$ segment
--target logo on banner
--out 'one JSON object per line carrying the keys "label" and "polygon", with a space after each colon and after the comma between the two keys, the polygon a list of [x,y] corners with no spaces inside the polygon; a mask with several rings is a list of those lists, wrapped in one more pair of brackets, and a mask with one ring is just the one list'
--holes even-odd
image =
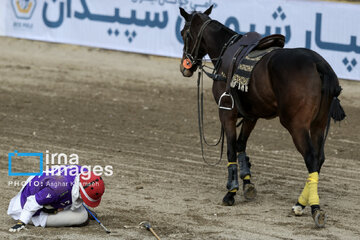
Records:
{"label": "logo on banner", "polygon": [[[133,41],[137,35],[137,33],[134,29],[132,32],[127,29],[124,33],[124,34],[130,44]],[[114,28],[114,30],[111,28],[110,27],[107,31],[108,36],[111,37],[109,36],[113,36],[117,37],[120,36],[120,32],[118,28]]]}
{"label": "logo on banner", "polygon": [[276,10],[272,15],[272,17],[276,20],[279,16],[281,19],[282,20],[286,19],[286,15],[283,11],[281,6],[279,6]]}
{"label": "logo on banner", "polygon": [[357,62],[355,58],[354,58],[350,61],[346,56],[342,61],[344,65],[348,71],[349,72],[351,72],[353,69],[357,64]]}
{"label": "logo on banner", "polygon": [[11,0],[12,5],[16,18],[21,19],[30,19],[32,16],[36,6],[36,0]]}

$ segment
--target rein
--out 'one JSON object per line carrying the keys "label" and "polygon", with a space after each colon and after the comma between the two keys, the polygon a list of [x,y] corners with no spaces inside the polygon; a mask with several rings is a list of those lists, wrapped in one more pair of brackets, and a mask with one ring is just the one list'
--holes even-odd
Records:
{"label": "rein", "polygon": [[[203,101],[204,97],[202,96],[204,95],[203,88],[203,73],[202,75],[203,68],[200,69],[202,70],[198,72],[197,89],[197,94],[198,118],[198,122],[200,141],[202,157],[204,162],[208,165],[213,166],[217,165],[221,162],[223,153],[224,141],[224,130],[223,126],[221,126],[221,130],[219,138],[215,144],[209,144],[205,137],[204,128],[204,122],[203,117],[204,119]],[[204,155],[204,143],[208,146],[213,147],[218,146],[221,141],[220,153],[220,157],[219,160],[215,163],[209,163],[206,159]]]}
{"label": "rein", "polygon": [[[204,162],[205,163],[210,166],[215,166],[219,164],[221,162],[223,153],[224,143],[224,129],[222,125],[221,126],[221,130],[219,138],[215,144],[209,144],[207,140],[206,139],[204,129],[204,109],[203,105],[204,101],[203,80],[203,73],[204,71],[207,75],[208,74],[204,69],[204,65],[199,68],[202,70],[198,72],[197,89],[197,96],[198,118],[198,124],[200,141],[202,157]],[[220,156],[218,161],[214,163],[209,163],[206,159],[204,155],[204,142],[207,146],[211,147],[215,147],[218,146],[221,141],[220,152]],[[243,118],[236,126],[237,127],[241,126],[244,120]]]}
{"label": "rein", "polygon": [[[222,76],[218,72],[220,68],[221,64],[221,59],[226,49],[240,38],[242,36],[238,34],[233,35],[222,48],[211,73],[204,70],[205,65],[202,65],[203,59],[198,59],[198,55],[200,47],[201,40],[205,29],[213,20],[209,19],[202,25],[196,39],[195,44],[190,54],[188,51],[189,36],[192,40],[193,39],[190,33],[190,29],[191,23],[187,23],[190,25],[186,33],[185,45],[183,50],[186,57],[184,60],[183,65],[185,69],[189,69],[193,67],[194,64],[200,63],[198,75],[197,86],[197,96],[198,118],[198,122],[200,141],[202,156],[204,162],[208,165],[213,166],[217,165],[221,162],[223,153],[224,143],[224,129],[222,125],[219,138],[215,144],[210,144],[206,139],[204,131],[204,109],[203,105],[204,101],[203,80],[203,74],[204,72],[207,76],[215,81],[226,81],[227,79]],[[220,151],[220,156],[218,161],[214,163],[209,163],[206,159],[204,155],[204,143],[208,146],[213,147],[217,147],[221,142]],[[235,126],[238,127],[243,123],[243,119]]]}
{"label": "rein", "polygon": [[227,48],[235,42],[240,38],[242,37],[241,35],[237,34],[236,34],[232,36],[224,45],[214,66],[212,73],[210,73],[204,70],[203,67],[206,65],[201,65],[200,68],[207,76],[215,81],[227,81],[227,79],[220,74],[218,74],[221,64],[221,59],[223,55]]}

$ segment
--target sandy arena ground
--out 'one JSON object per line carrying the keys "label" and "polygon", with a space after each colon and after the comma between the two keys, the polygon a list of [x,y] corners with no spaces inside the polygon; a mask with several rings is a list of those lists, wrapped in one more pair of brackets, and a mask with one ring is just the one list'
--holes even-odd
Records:
{"label": "sandy arena ground", "polygon": [[[340,124],[332,124],[326,146],[326,160],[321,173],[319,191],[322,206],[329,216],[326,228],[316,230],[308,207],[304,217],[293,217],[290,211],[304,185],[307,173],[304,161],[293,145],[290,135],[280,124],[278,120],[260,120],[250,138],[247,151],[253,164],[253,179],[258,191],[258,198],[252,202],[245,202],[240,193],[236,198],[236,204],[231,207],[222,206],[221,202],[224,195],[227,176],[226,158],[216,168],[205,165],[201,160],[197,123],[196,98],[196,78],[183,78],[179,71],[179,59],[173,59],[140,55],[83,47],[4,38],[0,38],[0,131],[1,195],[0,239],[154,239],[148,231],[136,227],[141,221],[148,220],[162,239],[360,239],[360,167],[359,163],[360,145],[360,82],[341,80],[343,91],[340,99],[348,117]],[[44,229],[29,226],[29,230],[16,234],[10,234],[7,229],[15,223],[6,213],[9,201],[19,190],[20,186],[13,186],[9,181],[23,181],[26,177],[8,177],[7,153],[16,150],[24,152],[78,153],[81,165],[113,165],[114,175],[105,178],[106,190],[102,203],[96,210],[99,218],[112,232],[109,236],[94,222],[83,228]],[[206,135],[212,139],[217,138],[220,131],[216,106],[210,92],[211,80],[206,80]],[[206,149],[211,161],[216,161],[219,149]],[[26,162],[13,170],[31,169],[34,165]]]}

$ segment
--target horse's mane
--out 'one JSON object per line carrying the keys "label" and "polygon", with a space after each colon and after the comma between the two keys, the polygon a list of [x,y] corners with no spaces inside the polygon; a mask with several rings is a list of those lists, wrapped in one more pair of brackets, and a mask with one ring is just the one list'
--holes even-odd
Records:
{"label": "horse's mane", "polygon": [[[216,20],[213,20],[213,21],[216,25],[214,26],[219,28],[219,30],[224,30],[228,33],[232,35],[238,34],[236,32],[231,29],[227,27],[223,24]],[[205,21],[211,18],[207,15],[201,12],[196,11],[192,11],[194,12],[191,12],[191,18],[190,22],[195,14],[199,15],[204,21]]]}
{"label": "horse's mane", "polygon": [[231,29],[227,27],[223,24],[219,22],[216,20],[214,20],[215,24],[222,29],[225,30],[232,35],[238,34],[236,32]]}

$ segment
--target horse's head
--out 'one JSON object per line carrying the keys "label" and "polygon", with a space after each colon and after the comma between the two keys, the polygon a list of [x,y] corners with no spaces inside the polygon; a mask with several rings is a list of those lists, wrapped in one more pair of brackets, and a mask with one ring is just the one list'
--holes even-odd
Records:
{"label": "horse's head", "polygon": [[181,32],[184,44],[182,60],[181,59],[180,70],[184,77],[191,77],[196,70],[202,59],[207,53],[204,45],[202,42],[202,33],[206,26],[210,21],[209,15],[212,10],[213,6],[212,4],[204,13],[198,12],[192,12],[191,14],[187,13],[184,9],[180,7],[180,13],[185,20],[185,25]]}

